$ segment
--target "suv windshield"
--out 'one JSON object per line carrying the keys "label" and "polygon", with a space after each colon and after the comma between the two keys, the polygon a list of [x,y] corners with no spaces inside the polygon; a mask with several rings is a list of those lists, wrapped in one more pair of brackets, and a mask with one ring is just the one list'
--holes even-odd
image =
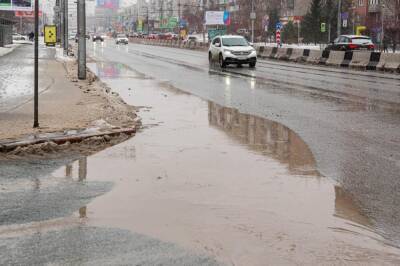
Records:
{"label": "suv windshield", "polygon": [[222,38],[222,42],[224,46],[248,46],[248,42],[243,38]]}
{"label": "suv windshield", "polygon": [[126,38],[126,35],[122,34],[117,35],[118,38]]}

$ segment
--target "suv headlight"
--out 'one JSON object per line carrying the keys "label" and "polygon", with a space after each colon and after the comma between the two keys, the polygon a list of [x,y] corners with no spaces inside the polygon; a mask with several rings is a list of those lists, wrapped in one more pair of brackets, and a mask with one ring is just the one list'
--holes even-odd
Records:
{"label": "suv headlight", "polygon": [[226,53],[231,53],[233,51],[229,49],[224,49],[222,50]]}

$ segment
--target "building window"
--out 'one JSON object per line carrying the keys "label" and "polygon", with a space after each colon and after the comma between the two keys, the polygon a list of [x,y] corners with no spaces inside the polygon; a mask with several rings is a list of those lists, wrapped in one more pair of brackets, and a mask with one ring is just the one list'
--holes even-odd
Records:
{"label": "building window", "polygon": [[358,0],[358,6],[360,7],[364,6],[364,0]]}

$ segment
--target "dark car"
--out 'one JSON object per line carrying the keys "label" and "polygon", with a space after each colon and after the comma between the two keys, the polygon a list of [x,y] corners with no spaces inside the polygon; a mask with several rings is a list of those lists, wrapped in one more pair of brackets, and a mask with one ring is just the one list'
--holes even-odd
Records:
{"label": "dark car", "polygon": [[[77,33],[75,36],[75,42],[77,43],[79,39],[79,37]],[[90,35],[86,34],[85,38],[89,40],[90,40]]]}
{"label": "dark car", "polygon": [[104,40],[104,38],[99,34],[95,34],[94,36],[93,34],[92,41],[94,42],[99,41],[103,42]]}
{"label": "dark car", "polygon": [[337,38],[330,44],[326,47],[326,50],[339,51],[363,50],[367,50],[372,51],[376,48],[375,47],[370,37],[366,36],[350,35],[342,35]]}

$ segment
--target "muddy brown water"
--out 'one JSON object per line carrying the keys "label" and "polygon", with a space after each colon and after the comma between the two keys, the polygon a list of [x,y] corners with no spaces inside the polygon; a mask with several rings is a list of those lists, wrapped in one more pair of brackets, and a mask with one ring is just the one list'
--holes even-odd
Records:
{"label": "muddy brown water", "polygon": [[389,245],[375,230],[373,224],[360,211],[349,196],[331,179],[319,174],[313,155],[305,142],[294,132],[282,124],[263,118],[257,117],[181,92],[164,81],[147,78],[122,67],[116,70],[113,65],[97,65],[97,73],[110,86],[129,104],[142,107],[139,112],[144,128],[132,139],[56,171],[53,176],[102,181],[113,181],[116,186],[108,193],[78,210],[86,225],[126,229],[214,256],[222,263],[236,265],[256,265],[319,264],[326,265],[359,264],[366,265],[400,264],[400,253],[398,249]]}

